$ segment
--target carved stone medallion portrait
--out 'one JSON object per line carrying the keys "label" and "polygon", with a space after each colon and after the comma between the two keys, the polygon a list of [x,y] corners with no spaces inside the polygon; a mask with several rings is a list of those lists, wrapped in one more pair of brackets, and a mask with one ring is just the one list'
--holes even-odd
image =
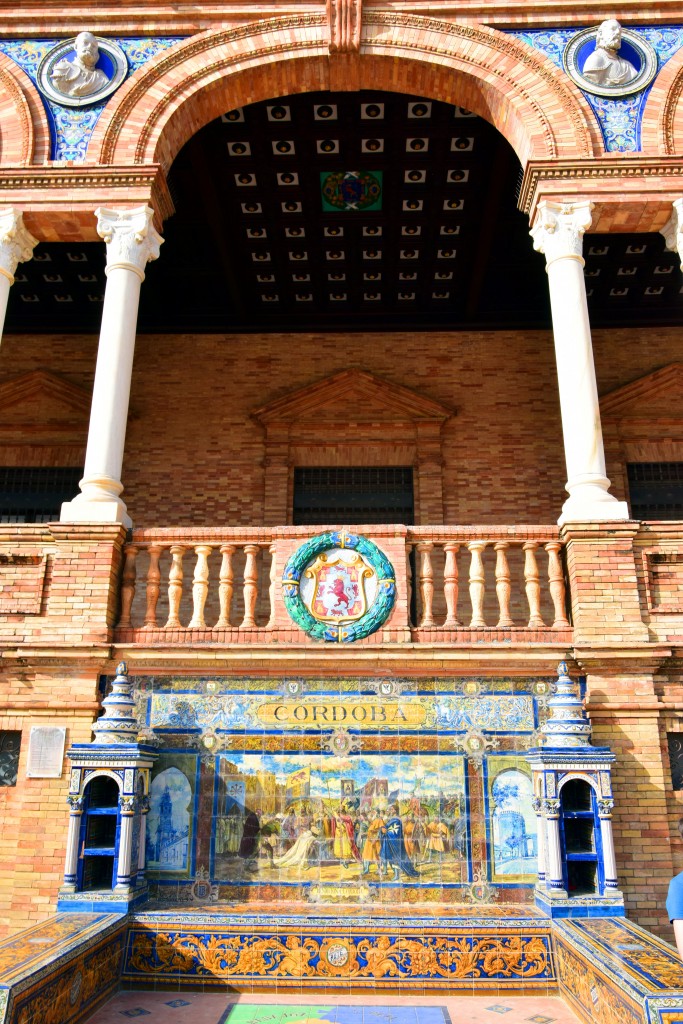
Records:
{"label": "carved stone medallion portrait", "polygon": [[650,84],[657,71],[657,57],[653,48],[643,36],[623,28],[617,20],[612,18],[602,22],[599,27],[583,30],[571,39],[564,52],[564,63],[566,71],[582,90],[596,95],[615,98],[630,95],[640,91]]}
{"label": "carved stone medallion portrait", "polygon": [[101,38],[88,31],[83,31],[75,37],[57,45],[45,57],[38,68],[38,86],[45,96],[60,105],[74,107],[84,106],[98,102],[112,94],[125,79],[128,67],[125,54],[118,44]]}

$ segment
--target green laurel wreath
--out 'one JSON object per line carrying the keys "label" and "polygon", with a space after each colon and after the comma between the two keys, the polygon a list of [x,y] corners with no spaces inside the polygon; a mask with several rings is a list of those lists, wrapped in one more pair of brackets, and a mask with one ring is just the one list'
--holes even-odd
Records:
{"label": "green laurel wreath", "polygon": [[[302,544],[292,556],[285,567],[282,580],[283,600],[288,613],[295,623],[312,639],[330,642],[352,642],[372,634],[384,624],[393,608],[396,595],[396,586],[394,568],[382,551],[369,539],[342,531],[321,533]],[[300,594],[300,583],[305,567],[318,555],[334,548],[353,549],[363,556],[377,575],[377,594],[364,615],[353,623],[335,624],[321,622],[314,617],[305,605]]]}

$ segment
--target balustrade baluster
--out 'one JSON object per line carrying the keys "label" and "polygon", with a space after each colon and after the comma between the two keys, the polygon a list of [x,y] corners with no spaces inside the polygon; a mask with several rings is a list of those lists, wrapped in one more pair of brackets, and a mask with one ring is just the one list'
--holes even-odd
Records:
{"label": "balustrade baluster", "polygon": [[482,554],[487,546],[487,541],[471,541],[467,545],[471,558],[469,577],[469,589],[472,608],[472,617],[470,623],[470,628],[478,628],[485,627],[486,623],[483,614],[483,610],[485,590],[485,578]]}
{"label": "balustrade baluster", "polygon": [[193,603],[193,614],[188,628],[206,628],[204,610],[208,594],[209,576],[208,558],[212,550],[211,545],[198,545],[194,548],[197,558],[194,574],[192,591]]}
{"label": "balustrade baluster", "polygon": [[159,562],[163,547],[153,543],[149,547],[149,564],[146,581],[146,605],[143,629],[158,629],[157,616],[157,607],[160,591],[160,584],[161,576]]}
{"label": "balustrade baluster", "polygon": [[132,544],[126,545],[121,591],[121,613],[118,626],[125,628],[131,626],[131,609],[136,589],[136,560],[139,548]]}
{"label": "balustrade baluster", "polygon": [[230,627],[230,615],[233,592],[233,585],[234,581],[232,561],[232,557],[236,549],[233,544],[223,544],[220,548],[222,559],[219,580],[219,616],[215,629],[225,629]]}
{"label": "balustrade baluster", "polygon": [[179,610],[182,596],[183,584],[183,557],[186,550],[183,546],[175,544],[170,547],[172,561],[169,573],[168,594],[169,612],[165,629],[182,628],[179,618]]}
{"label": "balustrade baluster", "polygon": [[278,589],[277,572],[277,563],[276,558],[277,544],[274,542],[270,544],[268,549],[271,556],[269,580],[269,594],[270,614],[267,626],[268,629],[273,629],[276,621],[276,598]]}
{"label": "balustrade baluster", "polygon": [[525,587],[530,616],[528,624],[529,628],[546,626],[540,614],[540,593],[539,572],[535,554],[538,544],[529,541],[524,543],[523,548],[525,555],[524,573],[525,581]]}
{"label": "balustrade baluster", "polygon": [[570,624],[566,615],[565,606],[566,595],[565,590],[564,575],[560,556],[561,544],[558,540],[545,544],[545,549],[548,554],[548,572],[549,588],[554,608],[554,619],[552,628],[557,629],[568,628]]}
{"label": "balustrade baluster", "polygon": [[457,554],[461,544],[454,542],[448,542],[443,545],[446,556],[444,570],[444,590],[447,612],[444,627],[451,628],[459,627],[461,624],[457,617],[457,607],[459,588],[457,561]]}
{"label": "balustrade baluster", "polygon": [[422,542],[417,544],[417,550],[421,557],[419,576],[419,584],[422,606],[422,616],[418,628],[429,628],[435,625],[433,614],[433,595],[434,591],[433,576],[433,570],[430,553],[433,547],[432,542]]}
{"label": "balustrade baluster", "polygon": [[246,544],[244,548],[246,559],[244,573],[243,595],[244,599],[244,617],[240,628],[256,628],[255,613],[257,594],[258,575],[256,557],[259,550],[258,544]]}
{"label": "balustrade baluster", "polygon": [[409,625],[413,625],[412,607],[413,585],[413,568],[411,560],[411,556],[413,547],[408,541],[406,544],[406,589],[407,611],[407,620]]}
{"label": "balustrade baluster", "polygon": [[506,628],[514,625],[510,612],[510,603],[511,593],[510,574],[507,553],[509,542],[501,541],[494,543],[496,554],[495,576],[496,580],[496,591],[499,607],[499,618],[496,628]]}

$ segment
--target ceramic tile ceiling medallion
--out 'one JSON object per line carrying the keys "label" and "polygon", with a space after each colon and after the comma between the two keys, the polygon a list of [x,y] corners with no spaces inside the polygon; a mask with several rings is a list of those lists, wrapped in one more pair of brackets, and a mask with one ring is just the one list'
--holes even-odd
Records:
{"label": "ceramic tile ceiling medallion", "polygon": [[350,642],[370,635],[382,626],[392,611],[396,593],[395,575],[393,566],[377,546],[365,537],[349,534],[343,531],[320,534],[301,545],[287,563],[282,580],[284,603],[291,618],[313,639],[335,642]]}

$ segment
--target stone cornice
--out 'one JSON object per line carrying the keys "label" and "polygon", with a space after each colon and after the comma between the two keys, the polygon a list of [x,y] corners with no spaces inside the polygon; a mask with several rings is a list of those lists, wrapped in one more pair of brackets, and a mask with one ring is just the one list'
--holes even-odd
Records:
{"label": "stone cornice", "polygon": [[[165,219],[172,215],[174,208],[164,173],[158,165],[143,165],[128,167],[49,164],[35,167],[5,167],[0,170],[0,205],[13,204],[25,212],[25,220],[30,230],[41,240],[98,240],[94,211],[99,204],[116,208],[149,204],[154,211],[156,224],[160,229]],[[55,215],[67,213],[70,221],[81,221],[80,225],[70,224],[70,238],[56,233]]]}
{"label": "stone cornice", "polygon": [[[38,6],[18,5],[8,0],[0,0],[1,37],[31,37],[43,34],[70,36],[85,28],[100,34],[166,34],[189,35],[208,29],[220,29],[255,19],[322,11],[326,4],[292,0],[279,3],[275,0],[257,7],[243,0],[217,0],[202,6],[186,1],[179,3],[153,3],[149,0],[109,0],[96,4],[71,4],[66,8],[61,0],[45,0]],[[642,5],[634,0],[621,0],[618,11],[610,4],[595,5],[584,0],[529,0],[525,3],[514,0],[463,0],[456,4],[448,0],[410,0],[379,4],[365,0],[365,7],[410,14],[428,14],[462,23],[484,23],[497,26],[537,27],[592,24],[616,14],[624,23],[664,24],[683,20],[683,4],[678,0],[660,0],[656,12],[648,10],[645,17]]]}
{"label": "stone cornice", "polygon": [[[639,200],[645,203],[666,204],[666,218],[670,213],[670,202],[683,194],[683,159],[679,156],[656,156],[632,154],[577,159],[533,160],[526,165],[518,201],[518,208],[532,217],[540,199],[556,199],[561,196],[567,200],[586,199],[596,203],[597,215],[593,219],[592,231],[601,231],[599,211],[601,204]],[[629,225],[621,230],[657,230],[663,225],[664,219],[660,225],[633,228]]]}

